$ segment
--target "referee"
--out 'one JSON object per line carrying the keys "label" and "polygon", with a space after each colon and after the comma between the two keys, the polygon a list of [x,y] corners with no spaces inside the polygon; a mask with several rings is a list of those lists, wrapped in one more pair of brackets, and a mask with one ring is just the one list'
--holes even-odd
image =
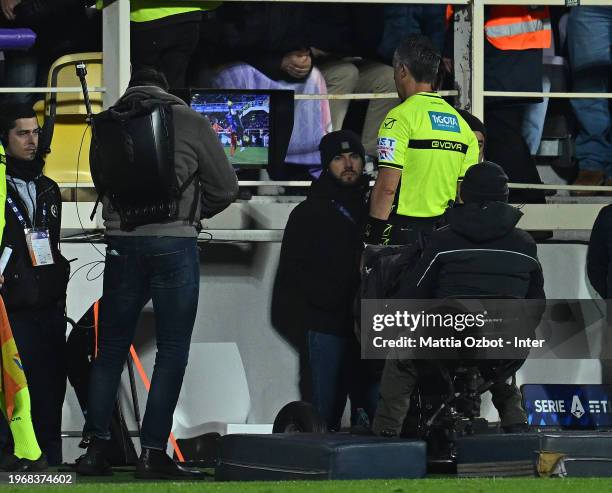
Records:
{"label": "referee", "polygon": [[403,41],[394,53],[393,62],[395,83],[402,103],[390,111],[380,127],[378,137],[379,173],[371,194],[369,216],[365,230],[364,241],[371,244],[413,244],[422,232],[432,231],[451,201],[456,199],[458,182],[470,166],[478,162],[479,147],[475,135],[461,116],[434,91],[441,57],[427,37],[420,35],[411,35]]}

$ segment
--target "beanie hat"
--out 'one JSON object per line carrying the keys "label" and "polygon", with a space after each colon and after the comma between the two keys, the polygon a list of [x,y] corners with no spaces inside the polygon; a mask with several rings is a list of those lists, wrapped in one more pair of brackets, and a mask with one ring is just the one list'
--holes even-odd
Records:
{"label": "beanie hat", "polygon": [[466,122],[472,131],[475,132],[477,131],[483,134],[486,139],[486,128],[482,121],[472,114],[465,110],[458,109],[456,110],[459,114]]}
{"label": "beanie hat", "polygon": [[491,201],[507,202],[509,193],[508,184],[508,177],[502,168],[498,164],[488,161],[483,162],[472,166],[466,172],[461,185],[460,192],[461,198],[464,203],[475,203]]}
{"label": "beanie hat", "polygon": [[320,142],[319,147],[322,168],[326,170],[334,157],[343,153],[354,152],[361,156],[362,160],[365,165],[365,150],[358,135],[349,130],[341,130],[325,134]]}
{"label": "beanie hat", "polygon": [[169,88],[169,84],[167,79],[163,72],[153,67],[141,67],[133,72],[129,83],[128,87],[143,86],[156,86],[167,92]]}

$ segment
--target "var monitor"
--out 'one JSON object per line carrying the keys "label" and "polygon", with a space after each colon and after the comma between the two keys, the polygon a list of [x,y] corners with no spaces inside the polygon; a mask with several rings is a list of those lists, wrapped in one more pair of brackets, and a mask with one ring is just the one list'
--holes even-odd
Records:
{"label": "var monitor", "polygon": [[272,178],[280,177],[293,125],[293,91],[270,90],[202,89],[190,89],[187,94],[179,94],[194,110],[207,117],[225,151],[226,155],[233,166],[240,169],[257,168],[267,168]]}

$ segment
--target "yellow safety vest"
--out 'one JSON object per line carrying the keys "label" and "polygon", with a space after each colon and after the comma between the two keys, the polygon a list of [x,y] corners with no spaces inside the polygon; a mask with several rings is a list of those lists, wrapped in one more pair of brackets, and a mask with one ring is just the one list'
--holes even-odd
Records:
{"label": "yellow safety vest", "polygon": [[[133,22],[148,22],[179,14],[197,11],[206,11],[213,10],[223,3],[222,1],[186,0],[130,0],[130,20]],[[96,6],[100,11],[103,7],[103,0],[97,0]]]}
{"label": "yellow safety vest", "polygon": [[165,0],[131,0],[130,5],[130,20],[137,23],[154,21],[160,19],[174,15],[191,12],[212,10],[218,7],[223,2],[219,1],[178,0],[173,1]]}

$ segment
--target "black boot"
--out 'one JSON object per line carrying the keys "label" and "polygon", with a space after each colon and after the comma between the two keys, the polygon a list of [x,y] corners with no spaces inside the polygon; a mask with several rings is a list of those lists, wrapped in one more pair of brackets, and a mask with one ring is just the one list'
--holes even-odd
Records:
{"label": "black boot", "polygon": [[76,466],[76,472],[81,475],[88,476],[109,476],[113,474],[111,467],[108,461],[107,461],[105,453],[109,440],[103,440],[93,436],[86,453],[77,459]]}
{"label": "black boot", "polygon": [[197,480],[204,479],[205,475],[200,471],[196,469],[186,468],[178,464],[169,457],[164,451],[153,449],[143,447],[142,452],[136,467],[135,477],[141,479],[158,479],[191,480]]}
{"label": "black boot", "polygon": [[48,465],[46,457],[43,453],[38,459],[34,460],[23,458],[15,458],[14,462],[8,466],[2,470],[13,472],[39,472],[44,471],[48,469]]}

